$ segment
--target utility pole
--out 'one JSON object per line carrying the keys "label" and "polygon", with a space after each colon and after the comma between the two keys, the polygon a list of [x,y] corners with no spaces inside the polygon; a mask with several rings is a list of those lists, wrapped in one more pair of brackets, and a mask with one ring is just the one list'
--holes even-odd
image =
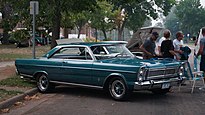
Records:
{"label": "utility pole", "polygon": [[33,39],[32,37],[33,41],[32,39],[33,43],[33,51],[32,52],[34,60],[36,58],[35,53],[35,15],[39,13],[39,5],[38,1],[30,1],[30,14],[34,15],[33,16],[33,22],[32,20],[33,28]]}

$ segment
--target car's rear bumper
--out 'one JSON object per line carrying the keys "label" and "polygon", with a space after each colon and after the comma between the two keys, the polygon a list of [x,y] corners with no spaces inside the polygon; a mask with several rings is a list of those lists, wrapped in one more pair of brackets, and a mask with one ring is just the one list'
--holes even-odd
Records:
{"label": "car's rear bumper", "polygon": [[152,80],[140,82],[135,82],[134,89],[135,90],[146,90],[157,89],[162,88],[162,85],[167,83],[171,85],[169,86],[175,86],[181,84],[179,83],[183,83],[186,78],[184,77],[178,77],[176,78],[171,78],[168,80]]}

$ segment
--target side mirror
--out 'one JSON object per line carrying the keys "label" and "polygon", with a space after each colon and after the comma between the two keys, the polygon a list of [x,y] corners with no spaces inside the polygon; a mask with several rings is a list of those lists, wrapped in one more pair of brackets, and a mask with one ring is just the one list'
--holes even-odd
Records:
{"label": "side mirror", "polygon": [[46,56],[47,60],[49,58],[49,54],[47,54]]}

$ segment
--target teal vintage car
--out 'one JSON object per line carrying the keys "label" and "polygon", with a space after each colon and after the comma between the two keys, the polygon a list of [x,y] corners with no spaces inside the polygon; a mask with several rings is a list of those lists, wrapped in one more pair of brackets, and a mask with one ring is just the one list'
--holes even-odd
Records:
{"label": "teal vintage car", "polygon": [[130,93],[134,91],[143,90],[147,90],[151,91],[156,94],[166,94],[169,90],[171,86],[181,83],[183,80],[183,63],[175,60],[169,59],[161,59],[145,60],[135,57],[126,47],[126,42],[116,41],[111,42],[107,42],[87,43],[84,42],[80,43],[74,43],[58,45],[43,56],[37,59],[17,59],[15,63],[17,71],[21,76],[31,78],[37,80],[37,87],[41,93],[47,92],[54,88],[58,84],[76,85],[79,86],[86,87],[103,89],[109,92],[113,99],[118,100],[122,100],[128,98]]}

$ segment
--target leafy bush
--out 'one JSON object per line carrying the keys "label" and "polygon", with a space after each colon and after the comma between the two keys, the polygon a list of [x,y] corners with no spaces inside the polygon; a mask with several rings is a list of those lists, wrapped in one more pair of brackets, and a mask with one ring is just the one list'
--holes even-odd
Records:
{"label": "leafy bush", "polygon": [[10,40],[14,40],[18,42],[25,41],[23,40],[28,40],[30,36],[28,31],[26,30],[18,30],[14,32],[13,31],[10,35],[10,39],[9,37]]}

